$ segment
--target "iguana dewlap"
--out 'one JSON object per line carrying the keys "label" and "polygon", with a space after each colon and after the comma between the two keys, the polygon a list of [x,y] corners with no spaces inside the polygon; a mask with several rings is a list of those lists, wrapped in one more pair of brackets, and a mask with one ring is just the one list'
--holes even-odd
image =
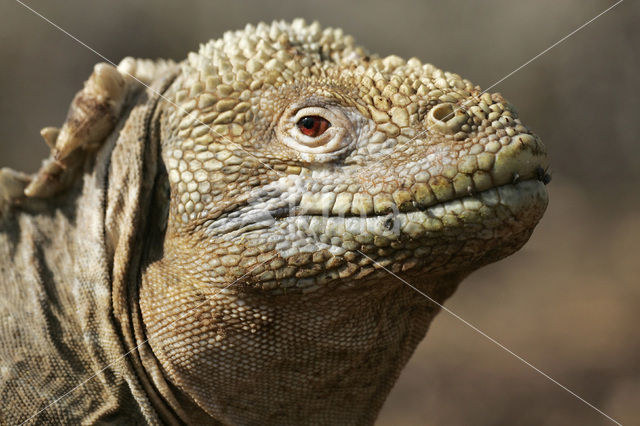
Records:
{"label": "iguana dewlap", "polygon": [[117,67],[100,63],[72,103],[64,126],[41,131],[53,153],[34,177],[2,168],[0,175],[0,423],[76,423],[371,424],[389,391],[439,308],[385,270],[391,271],[442,303],[469,272],[517,251],[527,240],[546,208],[547,158],[541,142],[520,121],[515,110],[498,94],[488,94],[459,76],[416,60],[370,55],[341,31],[299,21],[254,25],[202,45],[182,63],[126,59]]}

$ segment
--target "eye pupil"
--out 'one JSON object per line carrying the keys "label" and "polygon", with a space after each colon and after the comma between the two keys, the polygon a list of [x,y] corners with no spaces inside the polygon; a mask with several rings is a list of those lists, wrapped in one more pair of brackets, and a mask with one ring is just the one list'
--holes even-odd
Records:
{"label": "eye pupil", "polygon": [[318,116],[305,116],[298,121],[297,126],[303,134],[311,137],[315,137],[319,136],[325,132],[331,125],[328,120],[322,117]]}
{"label": "eye pupil", "polygon": [[315,120],[311,117],[305,117],[300,120],[300,124],[305,128],[308,129],[312,129],[315,123]]}

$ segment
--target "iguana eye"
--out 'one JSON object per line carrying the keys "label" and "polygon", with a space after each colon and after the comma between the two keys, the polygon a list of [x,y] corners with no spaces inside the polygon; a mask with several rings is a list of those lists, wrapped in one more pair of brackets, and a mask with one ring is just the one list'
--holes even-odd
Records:
{"label": "iguana eye", "polygon": [[[302,106],[292,105],[282,116],[277,131],[278,138],[286,145],[304,154],[329,154],[336,153],[344,149],[357,139],[356,127],[360,116],[357,112],[335,104],[326,103],[321,106]],[[330,157],[314,157],[313,161],[330,161]]]}
{"label": "iguana eye", "polygon": [[332,124],[326,119],[322,117],[318,116],[305,116],[298,121],[297,124],[298,129],[305,135],[311,137],[317,137],[323,134]]}

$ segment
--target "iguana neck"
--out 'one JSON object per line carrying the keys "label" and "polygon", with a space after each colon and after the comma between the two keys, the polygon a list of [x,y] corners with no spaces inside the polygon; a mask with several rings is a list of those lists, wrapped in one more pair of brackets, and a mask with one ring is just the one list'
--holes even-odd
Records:
{"label": "iguana neck", "polygon": [[[202,420],[203,413],[224,424],[250,424],[266,422],[272,424],[331,423],[367,424],[372,423],[403,367],[424,335],[439,308],[420,297],[409,287],[389,279],[358,283],[358,288],[317,295],[284,295],[276,297],[247,292],[232,286],[218,293],[204,294],[187,274],[175,275],[175,266],[166,261],[167,256],[148,267],[143,275],[140,299],[147,338],[159,365],[173,365],[171,370],[162,369],[162,377],[156,377],[156,386],[164,391],[166,400],[184,408],[186,399],[193,409],[183,413],[184,421]],[[431,278],[428,282],[422,281],[420,288],[441,302],[451,294],[465,274],[457,273]],[[175,291],[201,298],[200,306],[174,322],[168,320],[174,317],[166,301]],[[189,327],[190,323],[205,324],[207,329],[192,327],[183,341],[168,342],[164,335],[174,327]],[[184,364],[166,362],[167,357],[176,358],[176,351],[183,352]],[[158,312],[158,306],[164,306],[167,315]],[[193,291],[184,293],[184,286],[192,286]]]}

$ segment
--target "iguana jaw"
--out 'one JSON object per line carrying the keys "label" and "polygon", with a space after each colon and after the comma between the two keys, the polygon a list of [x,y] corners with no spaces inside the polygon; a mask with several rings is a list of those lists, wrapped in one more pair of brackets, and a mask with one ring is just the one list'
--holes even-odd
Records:
{"label": "iguana jaw", "polygon": [[[257,208],[256,216],[244,215],[248,221],[239,220],[233,230],[227,228],[221,243],[234,248],[232,252],[251,252],[256,260],[250,265],[240,268],[229,265],[218,266],[216,271],[233,273],[237,269],[237,276],[228,276],[227,283],[239,279],[238,286],[247,291],[257,290],[270,295],[304,293],[323,293],[338,288],[366,287],[387,274],[381,267],[403,267],[398,273],[420,273],[424,276],[437,275],[458,270],[469,271],[512,254],[524,244],[544,212],[548,199],[544,183],[536,178],[491,188],[479,193],[443,202],[417,210],[362,217],[354,216],[347,217],[298,214],[273,218]],[[224,260],[229,251],[220,254]],[[258,261],[267,262],[261,266]],[[205,245],[200,250],[207,251]]]}
{"label": "iguana jaw", "polygon": [[[273,251],[278,257],[293,265],[300,263],[311,246],[316,252],[325,250],[328,254],[324,268],[301,279],[295,275],[277,280],[253,280],[253,285],[276,294],[284,293],[320,291],[337,286],[348,288],[371,281],[361,279],[368,274],[387,275],[380,266],[402,265],[402,271],[420,272],[425,276],[447,273],[457,270],[472,270],[512,254],[525,243],[545,210],[548,198],[544,184],[536,180],[528,180],[491,189],[475,195],[440,203],[421,210],[368,217],[327,217],[303,215],[280,218],[273,226],[273,235],[306,235],[308,243],[304,246],[289,244],[283,238]],[[355,257],[353,267],[344,266],[331,270],[331,263],[343,262],[345,257]],[[299,265],[299,269],[313,270],[314,264],[311,258],[307,264]],[[268,273],[257,278],[272,278]]]}

